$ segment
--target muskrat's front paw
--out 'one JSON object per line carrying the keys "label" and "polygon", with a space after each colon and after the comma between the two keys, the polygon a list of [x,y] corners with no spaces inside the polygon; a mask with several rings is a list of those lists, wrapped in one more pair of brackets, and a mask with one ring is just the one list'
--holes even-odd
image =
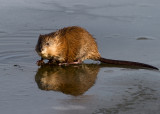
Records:
{"label": "muskrat's front paw", "polygon": [[43,60],[38,60],[36,64],[39,66],[40,66],[45,64]]}

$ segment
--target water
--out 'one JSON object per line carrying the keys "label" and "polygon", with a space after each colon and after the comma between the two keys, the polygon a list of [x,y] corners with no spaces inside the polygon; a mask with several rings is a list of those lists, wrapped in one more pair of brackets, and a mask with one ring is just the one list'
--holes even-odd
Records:
{"label": "water", "polygon": [[34,50],[39,34],[45,34],[67,26],[77,25],[85,28],[95,37],[98,44],[100,53],[103,57],[115,59],[129,60],[147,63],[160,68],[160,60],[159,47],[160,37],[159,33],[160,27],[160,22],[159,7],[160,1],[156,0],[148,1],[150,0],[118,0],[120,1],[102,0],[98,1],[94,0],[45,0],[30,0],[26,1],[22,0],[9,0],[11,1],[0,0],[0,73],[0,110],[2,114],[63,114],[69,114],[73,113],[80,114],[133,114],[159,114],[160,100],[160,95],[159,86],[160,76],[159,72],[150,70],[122,68],[115,66],[107,66],[95,64],[90,64],[94,61],[84,61],[88,64],[66,67],[52,67],[48,66],[40,68],[35,64],[40,58]]}

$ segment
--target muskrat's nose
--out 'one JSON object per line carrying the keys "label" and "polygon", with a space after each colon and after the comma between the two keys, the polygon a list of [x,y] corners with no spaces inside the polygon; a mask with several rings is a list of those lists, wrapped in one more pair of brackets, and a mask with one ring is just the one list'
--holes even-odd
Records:
{"label": "muskrat's nose", "polygon": [[46,49],[42,48],[40,51],[41,54],[45,54],[46,53]]}
{"label": "muskrat's nose", "polygon": [[45,50],[42,48],[40,48],[40,52],[43,52]]}

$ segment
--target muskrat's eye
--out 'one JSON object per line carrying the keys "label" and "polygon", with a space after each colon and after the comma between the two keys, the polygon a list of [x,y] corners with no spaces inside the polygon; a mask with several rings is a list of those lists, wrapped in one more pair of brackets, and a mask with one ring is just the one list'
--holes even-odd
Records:
{"label": "muskrat's eye", "polygon": [[51,44],[47,43],[45,44],[48,46]]}

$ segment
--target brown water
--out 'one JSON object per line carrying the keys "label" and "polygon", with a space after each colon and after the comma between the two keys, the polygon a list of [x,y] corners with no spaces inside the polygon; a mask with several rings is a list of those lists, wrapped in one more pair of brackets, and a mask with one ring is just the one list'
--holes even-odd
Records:
{"label": "brown water", "polygon": [[77,25],[86,28],[96,39],[99,46],[99,50],[102,56],[108,58],[125,60],[129,60],[147,63],[160,68],[160,56],[159,52],[160,36],[160,22],[159,24],[160,16],[160,1],[156,0],[148,1],[150,0],[118,0],[120,1],[103,0],[99,1],[95,0],[45,0],[30,0],[26,1],[22,0],[18,0],[10,1],[0,0],[0,84],[0,113],[3,114],[81,114],[148,114],[159,114],[160,110],[160,73],[157,71],[141,69],[119,68],[121,67],[113,66],[99,65],[92,61],[85,61],[86,64],[76,66],[62,67],[58,67],[45,66],[40,68],[35,64],[38,59],[40,59],[34,50],[39,34],[45,34],[66,26]]}

